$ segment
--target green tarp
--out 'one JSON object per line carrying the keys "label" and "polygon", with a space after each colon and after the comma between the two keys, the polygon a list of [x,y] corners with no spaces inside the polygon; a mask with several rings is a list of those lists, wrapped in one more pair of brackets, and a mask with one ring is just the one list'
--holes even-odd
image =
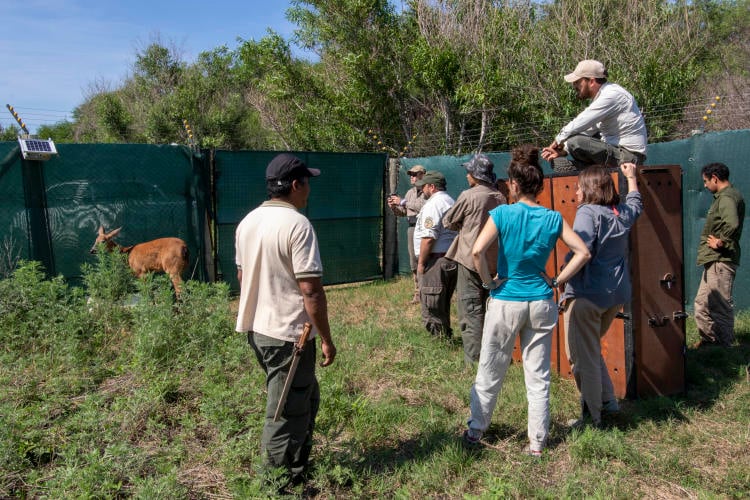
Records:
{"label": "green tarp", "polygon": [[[313,224],[317,233],[324,270],[324,284],[355,282],[382,277],[382,217],[384,200],[383,187],[386,156],[381,154],[334,153],[315,153],[295,152],[309,167],[321,169],[321,175],[311,180],[311,192],[307,208],[303,211]],[[265,187],[265,167],[278,152],[239,152],[217,151],[215,155],[218,244],[218,259],[219,277],[229,283],[233,291],[238,289],[234,259],[234,232],[237,225],[246,214],[267,199]]]}
{"label": "green tarp", "polygon": [[50,275],[60,274],[73,283],[80,283],[82,263],[94,261],[89,252],[100,224],[108,230],[123,227],[117,242],[125,246],[169,235],[186,240],[191,256],[189,277],[204,278],[206,273],[203,255],[206,199],[203,160],[183,146],[57,144],[58,155],[47,161],[22,161],[18,143],[1,143],[0,186],[3,207],[0,223],[3,233],[1,239],[9,237],[18,242],[22,257],[41,261]]}

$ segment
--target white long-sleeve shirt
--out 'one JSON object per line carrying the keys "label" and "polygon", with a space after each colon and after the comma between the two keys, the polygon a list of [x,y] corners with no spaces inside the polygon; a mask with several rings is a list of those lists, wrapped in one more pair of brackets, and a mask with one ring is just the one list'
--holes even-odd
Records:
{"label": "white long-sleeve shirt", "polygon": [[610,145],[622,147],[632,152],[646,154],[647,134],[644,118],[633,96],[619,85],[607,82],[603,84],[589,106],[574,119],[566,125],[562,129],[555,139],[558,144],[563,144],[570,136],[579,134],[592,135],[598,131],[601,135],[602,141]]}

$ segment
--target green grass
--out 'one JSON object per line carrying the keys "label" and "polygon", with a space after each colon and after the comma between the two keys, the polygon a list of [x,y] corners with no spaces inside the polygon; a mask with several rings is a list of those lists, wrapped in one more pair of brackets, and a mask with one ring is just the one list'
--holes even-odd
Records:
{"label": "green grass", "polygon": [[[483,449],[465,450],[459,439],[468,414],[468,395],[474,374],[464,370],[461,341],[435,341],[420,327],[419,306],[408,305],[412,283],[406,279],[328,289],[329,307],[338,356],[333,366],[318,370],[322,400],[313,455],[315,466],[309,482],[292,493],[319,498],[464,498],[533,497],[537,498],[746,497],[750,488],[750,379],[750,314],[739,314],[737,324],[738,346],[729,350],[713,348],[687,351],[687,393],[678,397],[623,401],[621,414],[604,430],[568,431],[563,422],[577,414],[578,396],[571,380],[553,379],[551,441],[541,461],[520,454],[526,442],[526,405],[521,366],[511,366]],[[118,258],[101,256],[98,264],[84,270],[88,296],[58,280],[45,280],[38,266],[26,263],[0,286],[0,497],[264,498],[271,495],[259,478],[259,441],[265,398],[262,374],[243,335],[233,332],[233,304],[225,286],[187,282],[180,303],[174,303],[168,279],[160,275],[135,284],[126,282]],[[133,307],[119,306],[136,289],[141,300]],[[688,345],[697,339],[693,322],[688,322]]]}

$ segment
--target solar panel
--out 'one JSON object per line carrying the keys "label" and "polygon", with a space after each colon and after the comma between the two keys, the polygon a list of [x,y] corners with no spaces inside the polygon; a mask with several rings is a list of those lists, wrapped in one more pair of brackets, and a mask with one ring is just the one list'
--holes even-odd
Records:
{"label": "solar panel", "polygon": [[49,143],[50,142],[39,140],[25,140],[26,146],[29,151],[48,152],[53,151]]}
{"label": "solar panel", "polygon": [[30,160],[45,161],[50,159],[52,155],[58,154],[53,141],[50,139],[45,140],[39,139],[30,139],[20,138],[18,139],[21,149],[23,159]]}

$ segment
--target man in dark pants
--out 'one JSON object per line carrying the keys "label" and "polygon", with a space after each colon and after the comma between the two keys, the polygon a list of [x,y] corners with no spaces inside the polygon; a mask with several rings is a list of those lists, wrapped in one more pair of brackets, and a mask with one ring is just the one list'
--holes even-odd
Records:
{"label": "man in dark pants", "polygon": [[713,201],[709,209],[701,236],[697,254],[697,264],[704,268],[694,303],[694,314],[700,337],[695,347],[707,345],[720,345],[729,348],[734,342],[734,308],[732,298],[733,283],[740,260],[740,240],[744,223],[745,205],[743,196],[729,181],[729,168],[722,163],[710,163],[701,168],[704,186],[713,194]]}
{"label": "man in dark pants", "polygon": [[[485,154],[476,154],[469,162],[462,164],[467,172],[468,189],[461,193],[454,204],[443,217],[443,223],[446,228],[460,232],[445,256],[458,264],[456,289],[458,301],[458,320],[463,342],[465,367],[473,370],[479,358],[486,305],[489,291],[482,287],[482,281],[475,268],[472,255],[472,248],[489,215],[489,211],[506,202],[505,196],[495,188],[496,178],[492,161]],[[493,243],[486,253],[491,276],[496,274],[498,243]]]}
{"label": "man in dark pants", "polygon": [[[262,368],[266,372],[267,400],[261,446],[264,464],[272,468],[281,467],[286,469],[286,479],[297,483],[303,479],[312,445],[312,435],[319,404],[319,390],[315,372],[315,336],[321,337],[322,366],[328,366],[334,361],[336,350],[330,334],[325,291],[322,286],[322,270],[316,234],[309,220],[297,210],[306,206],[310,191],[310,178],[320,174],[320,170],[307,168],[304,162],[291,154],[280,154],[271,161],[266,170],[266,186],[270,199],[248,214],[238,225],[235,237],[236,261],[241,289],[236,331],[248,333],[248,339]],[[273,419],[287,376],[295,345],[307,321],[314,326],[309,339],[305,346],[280,418],[276,423]]]}
{"label": "man in dark pants", "polygon": [[457,264],[445,256],[457,233],[444,227],[442,217],[455,202],[446,191],[446,180],[443,174],[438,171],[431,170],[426,172],[422,178],[414,184],[421,188],[427,201],[418,214],[414,235],[414,247],[418,257],[417,274],[419,283],[422,319],[427,331],[436,336],[452,337],[452,330],[450,326],[450,303],[456,284]]}

